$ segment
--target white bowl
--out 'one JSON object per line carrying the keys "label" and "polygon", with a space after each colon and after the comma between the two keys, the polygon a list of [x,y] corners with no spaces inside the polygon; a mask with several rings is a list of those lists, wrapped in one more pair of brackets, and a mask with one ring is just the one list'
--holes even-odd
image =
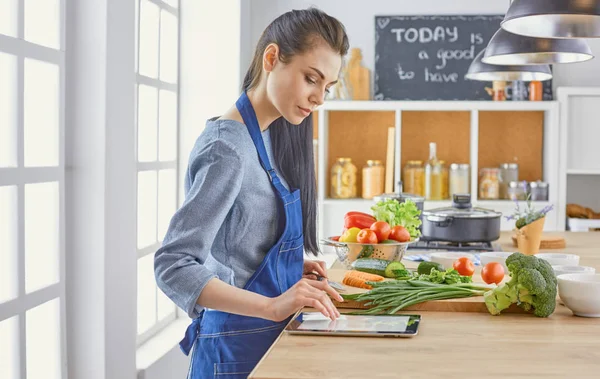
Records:
{"label": "white bowl", "polygon": [[581,266],[561,265],[553,265],[552,267],[554,271],[556,276],[564,274],[578,273],[581,274],[595,274],[596,271],[595,268],[586,266]]}
{"label": "white bowl", "polygon": [[508,256],[512,255],[514,252],[485,252],[480,254],[480,259],[482,267],[489,263],[493,262],[497,262],[503,265],[506,274],[508,274],[508,269],[505,262]]}
{"label": "white bowl", "polygon": [[569,308],[575,315],[583,317],[600,317],[600,274],[562,274],[557,277],[559,295],[565,306]]}
{"label": "white bowl", "polygon": [[474,262],[475,257],[473,254],[458,252],[435,252],[430,254],[431,261],[439,263],[446,269],[452,268],[454,262],[458,259],[462,257],[466,257],[470,259],[470,260]]}
{"label": "white bowl", "polygon": [[578,255],[573,254],[551,253],[539,253],[535,255],[538,258],[543,259],[547,261],[552,265],[578,266],[580,258]]}

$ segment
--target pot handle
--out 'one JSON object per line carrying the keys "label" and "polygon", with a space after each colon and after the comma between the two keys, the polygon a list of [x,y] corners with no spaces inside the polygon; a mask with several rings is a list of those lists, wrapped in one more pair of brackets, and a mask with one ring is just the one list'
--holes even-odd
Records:
{"label": "pot handle", "polygon": [[347,245],[344,243],[342,243],[330,240],[322,239],[320,241],[321,244],[327,246],[340,247],[344,247]]}
{"label": "pot handle", "polygon": [[441,227],[448,227],[452,222],[453,218],[454,217],[450,216],[429,215],[428,217],[427,215],[427,221],[433,222],[436,226]]}

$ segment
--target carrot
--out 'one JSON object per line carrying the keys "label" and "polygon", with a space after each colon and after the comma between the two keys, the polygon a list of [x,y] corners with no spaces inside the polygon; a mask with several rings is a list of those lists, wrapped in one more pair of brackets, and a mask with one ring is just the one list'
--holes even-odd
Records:
{"label": "carrot", "polygon": [[354,287],[361,288],[370,289],[373,287],[370,285],[366,282],[379,282],[384,280],[384,277],[378,275],[357,271],[353,270],[351,271],[347,271],[342,282],[343,284]]}

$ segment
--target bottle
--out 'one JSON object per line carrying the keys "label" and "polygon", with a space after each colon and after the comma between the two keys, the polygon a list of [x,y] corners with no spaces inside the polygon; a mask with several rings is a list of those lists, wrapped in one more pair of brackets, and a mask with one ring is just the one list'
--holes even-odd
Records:
{"label": "bottle", "polygon": [[442,191],[442,168],[440,163],[437,158],[436,143],[429,143],[430,151],[429,158],[425,165],[425,200],[443,200]]}

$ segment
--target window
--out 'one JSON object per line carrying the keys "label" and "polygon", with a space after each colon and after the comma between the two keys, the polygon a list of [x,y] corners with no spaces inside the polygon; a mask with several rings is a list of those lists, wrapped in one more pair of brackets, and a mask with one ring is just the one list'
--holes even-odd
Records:
{"label": "window", "polygon": [[65,257],[64,204],[65,185],[64,146],[64,76],[65,65],[64,46],[64,0],[0,0],[0,364],[2,379],[33,378],[61,379],[68,375],[63,369],[66,356],[64,261]]}
{"label": "window", "polygon": [[136,129],[137,133],[137,244],[138,266],[137,270],[138,286],[137,300],[138,304],[138,344],[141,344],[177,317],[177,309],[173,302],[165,296],[157,286],[154,277],[153,263],[154,253],[161,244],[170,220],[178,204],[178,89],[178,73],[179,15],[178,0],[135,0],[137,28],[136,40],[137,105]]}

